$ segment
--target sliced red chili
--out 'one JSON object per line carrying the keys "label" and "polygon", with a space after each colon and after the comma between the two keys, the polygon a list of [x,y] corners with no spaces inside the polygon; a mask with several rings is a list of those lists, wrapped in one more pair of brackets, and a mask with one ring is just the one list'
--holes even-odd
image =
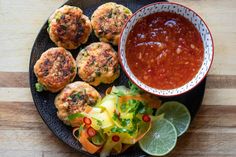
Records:
{"label": "sliced red chili", "polygon": [[95,136],[96,134],[96,130],[91,127],[90,126],[87,130],[87,134],[91,137]]}
{"label": "sliced red chili", "polygon": [[83,121],[86,125],[91,125],[92,122],[90,118],[85,117],[84,116]]}
{"label": "sliced red chili", "polygon": [[150,116],[145,114],[145,115],[142,116],[142,120],[145,122],[150,122],[151,120]]}
{"label": "sliced red chili", "polygon": [[114,142],[118,142],[120,139],[121,138],[117,135],[113,135],[112,138],[112,139]]}

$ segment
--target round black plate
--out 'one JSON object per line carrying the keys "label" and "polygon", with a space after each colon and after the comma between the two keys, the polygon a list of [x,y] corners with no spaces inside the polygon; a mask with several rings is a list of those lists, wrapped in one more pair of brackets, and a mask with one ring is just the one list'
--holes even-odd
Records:
{"label": "round black plate", "polygon": [[[79,142],[75,140],[72,134],[72,128],[65,125],[58,119],[56,113],[57,111],[54,105],[54,99],[56,95],[49,92],[44,92],[40,93],[36,92],[34,86],[37,81],[37,79],[33,71],[33,67],[36,62],[39,58],[43,52],[52,47],[56,47],[56,45],[51,41],[47,32],[47,21],[43,26],[38,35],[33,46],[30,59],[29,72],[30,86],[33,99],[36,107],[39,113],[44,121],[54,134],[61,140],[73,148],[86,155],[90,156],[94,156],[96,155],[91,155],[81,150],[81,146]],[[160,98],[163,100],[161,101],[176,100],[186,105],[190,112],[193,118],[197,112],[201,104],[204,95],[206,78],[199,85],[192,90],[182,95],[169,98]],[[106,0],[69,0],[66,4],[80,7],[84,12],[84,14],[90,17],[95,9],[102,4],[110,1]],[[128,7],[134,12],[141,7],[150,3],[158,2],[156,0],[113,0],[116,2],[123,5]],[[115,85],[127,85],[128,79],[122,71],[120,77],[113,83],[109,85],[101,85],[95,88],[102,94],[109,87]],[[119,155],[120,157],[125,156],[135,157],[140,156],[146,156],[146,154],[136,145],[128,149],[125,153]],[[98,40],[93,33],[86,44],[81,46],[82,48],[89,44]],[[76,57],[78,53],[80,48],[79,49],[71,51],[74,57]],[[77,76],[75,80],[80,80]],[[117,46],[113,48],[117,50]]]}

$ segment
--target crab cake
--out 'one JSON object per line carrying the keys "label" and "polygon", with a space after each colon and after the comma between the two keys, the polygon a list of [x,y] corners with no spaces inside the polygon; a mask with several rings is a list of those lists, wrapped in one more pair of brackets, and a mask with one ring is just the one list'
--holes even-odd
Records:
{"label": "crab cake", "polygon": [[49,35],[51,39],[57,46],[66,48],[67,49],[74,49],[78,48],[81,44],[86,43],[90,34],[92,30],[91,22],[87,16],[83,15],[83,11],[79,8],[71,6],[66,5],[61,8],[57,9],[51,16],[48,21],[49,25],[48,30]]}
{"label": "crab cake", "polygon": [[69,125],[73,125],[73,121],[68,121],[67,118],[69,115],[85,111],[86,107],[86,105],[92,106],[96,104],[97,101],[101,99],[101,97],[99,93],[91,86],[87,83],[81,81],[77,81],[67,85],[56,97],[54,102],[57,109],[58,110],[57,115],[65,124]]}
{"label": "crab cake", "polygon": [[47,90],[53,92],[57,92],[63,88],[75,78],[76,74],[76,63],[73,57],[70,52],[63,48],[59,47],[57,48],[51,48],[44,52],[34,66],[34,72],[37,78],[38,78],[38,82],[36,85],[36,90],[38,91]]}
{"label": "crab cake", "polygon": [[81,50],[77,57],[76,61],[78,69],[78,74],[81,79],[90,84],[94,86],[96,86],[102,83],[108,84],[113,82],[116,78],[118,78],[120,73],[120,69],[118,61],[118,57],[116,52],[112,47],[110,44],[102,42],[96,42],[98,43],[93,43]]}
{"label": "crab cake", "polygon": [[132,12],[127,8],[122,5],[117,4],[112,2],[110,2],[102,5],[95,10],[91,18],[91,23],[94,30],[95,34],[100,40],[101,41],[105,42],[109,42],[113,44],[114,45],[118,45],[120,34],[126,22],[132,14]]}

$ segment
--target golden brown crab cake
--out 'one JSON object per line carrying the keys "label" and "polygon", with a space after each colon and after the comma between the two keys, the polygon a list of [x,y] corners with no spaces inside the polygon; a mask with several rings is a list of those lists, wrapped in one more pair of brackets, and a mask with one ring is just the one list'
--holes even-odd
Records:
{"label": "golden brown crab cake", "polygon": [[81,44],[86,43],[92,30],[91,22],[87,16],[83,15],[83,11],[80,8],[66,5],[63,6],[63,7],[56,10],[51,16],[48,21],[49,25],[48,30],[49,35],[51,39],[57,46],[66,48],[67,49],[74,49],[78,48]]}
{"label": "golden brown crab cake", "polygon": [[73,57],[70,52],[65,49],[61,47],[57,47],[59,48],[51,48],[44,52],[34,66],[34,72],[38,80],[38,82],[36,85],[36,90],[39,91],[46,90],[50,91],[54,93],[59,91],[62,89],[75,78],[77,69],[76,67],[76,63]]}
{"label": "golden brown crab cake", "polygon": [[98,86],[101,82],[107,84],[112,83],[115,79],[119,77],[120,72],[120,68],[119,66],[117,53],[112,47],[110,44],[103,42],[97,42],[89,45],[80,51],[77,57],[76,61],[78,69],[78,74],[81,79],[90,84],[94,86]]}
{"label": "golden brown crab cake", "polygon": [[96,104],[101,98],[100,94],[91,86],[87,83],[81,81],[77,81],[67,85],[56,97],[54,103],[58,111],[57,110],[57,115],[61,121],[62,120],[65,124],[70,125],[74,126],[73,125],[73,121],[68,121],[68,116],[72,114],[79,113],[85,111],[87,105],[92,106]]}
{"label": "golden brown crab cake", "polygon": [[94,30],[95,34],[100,40],[101,41],[105,42],[109,42],[113,44],[114,45],[118,45],[120,34],[127,20],[131,17],[132,13],[129,9],[122,5],[117,4],[113,2],[108,2],[110,3],[106,3],[98,7],[94,12],[91,18],[91,23]]}

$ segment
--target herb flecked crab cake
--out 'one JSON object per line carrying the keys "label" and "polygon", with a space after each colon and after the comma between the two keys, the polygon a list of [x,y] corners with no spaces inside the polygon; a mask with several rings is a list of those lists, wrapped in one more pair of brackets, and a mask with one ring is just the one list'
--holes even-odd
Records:
{"label": "herb flecked crab cake", "polygon": [[68,119],[67,119],[69,115],[82,112],[86,110],[86,107],[87,105],[92,106],[96,104],[101,98],[100,94],[91,86],[87,83],[81,81],[77,81],[67,85],[56,97],[54,103],[58,111],[57,114],[57,115],[61,121],[62,120],[65,124],[75,126],[76,124],[76,120],[74,121],[68,121]]}
{"label": "herb flecked crab cake", "polygon": [[64,5],[64,6],[56,10],[50,17],[48,21],[49,25],[48,28],[48,32],[51,39],[57,46],[66,48],[67,49],[75,49],[79,47],[82,44],[86,43],[92,30],[91,22],[87,16],[83,15],[83,11],[80,8],[72,6]]}
{"label": "herb flecked crab cake", "polygon": [[118,45],[120,34],[127,20],[131,17],[132,13],[129,9],[122,5],[121,5],[111,2],[107,3],[106,3],[98,7],[94,12],[91,18],[92,27],[93,27],[95,34],[100,40],[101,41],[105,42],[109,42],[113,44],[114,45]]}
{"label": "herb flecked crab cake", "polygon": [[115,79],[119,77],[120,73],[120,66],[119,66],[117,53],[112,47],[110,44],[103,42],[97,42],[89,45],[80,51],[76,59],[76,63],[78,68],[78,74],[81,79],[90,84],[94,86],[98,86],[101,82],[107,84],[112,83]]}
{"label": "herb flecked crab cake", "polygon": [[57,48],[51,48],[44,52],[34,66],[34,72],[38,80],[38,83],[36,83],[36,90],[39,92],[43,91],[41,90],[46,90],[50,91],[54,93],[59,91],[63,88],[75,78],[77,69],[76,68],[76,63],[73,57],[70,52],[63,48],[59,47]]}

